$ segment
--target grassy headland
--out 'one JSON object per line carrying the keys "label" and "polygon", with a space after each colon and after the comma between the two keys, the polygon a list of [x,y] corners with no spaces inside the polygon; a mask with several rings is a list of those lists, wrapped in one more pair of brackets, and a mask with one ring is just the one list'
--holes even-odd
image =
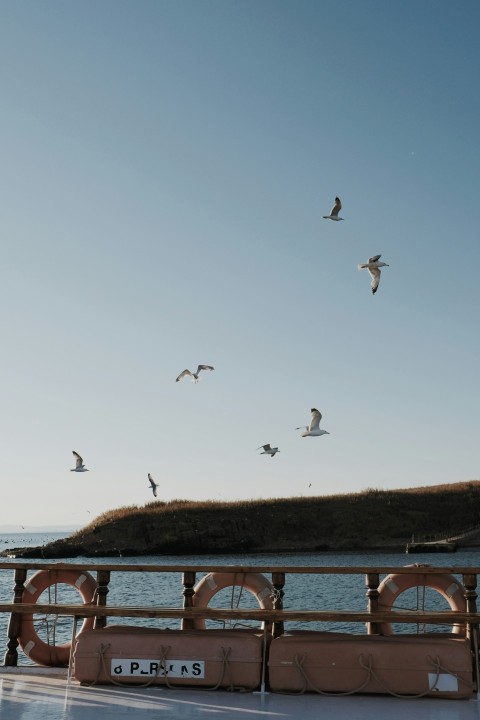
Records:
{"label": "grassy headland", "polygon": [[460,483],[400,490],[369,489],[359,493],[319,497],[278,498],[274,499],[230,502],[174,500],[170,502],[154,501],[142,506],[123,507],[106,512],[94,519],[91,523],[68,538],[34,549],[17,552],[17,556],[53,558],[82,556],[93,557],[126,555],[199,554],[339,550],[403,550],[412,537],[449,537],[474,527],[479,527],[478,538],[470,537],[468,545],[480,545],[480,480]]}

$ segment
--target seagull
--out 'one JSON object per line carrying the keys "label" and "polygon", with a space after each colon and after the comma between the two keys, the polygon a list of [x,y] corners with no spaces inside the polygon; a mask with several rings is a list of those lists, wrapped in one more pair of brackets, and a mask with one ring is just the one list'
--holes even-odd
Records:
{"label": "seagull", "polygon": [[271,456],[273,458],[278,451],[279,453],[279,451],[278,447],[272,448],[270,444],[264,444],[266,445],[259,446],[257,449],[263,448],[263,452],[259,454],[267,454]]}
{"label": "seagull", "polygon": [[198,365],[196,372],[192,373],[190,370],[186,369],[181,372],[176,379],[176,383],[177,382],[187,375],[191,376],[193,382],[198,382],[199,378],[199,374],[202,370],[206,370],[213,371],[214,367],[207,365]]}
{"label": "seagull", "polygon": [[334,221],[335,221],[345,220],[337,215],[343,206],[339,197],[336,197],[334,206],[333,206],[329,215],[323,216],[324,219],[330,219]]}
{"label": "seagull", "polygon": [[152,478],[150,473],[148,473],[148,478],[154,497],[157,497],[157,487],[159,486]]}
{"label": "seagull", "polygon": [[82,457],[75,451],[72,451],[72,452],[76,459],[76,466],[73,470],[72,468],[71,471],[80,472],[88,471],[88,469],[84,466]]}
{"label": "seagull", "polygon": [[302,437],[313,436],[320,436],[326,434],[330,434],[329,432],[319,428],[320,421],[322,417],[321,413],[315,408],[311,409],[312,416],[311,421],[309,426],[302,426],[295,429],[304,429],[307,431],[302,433]]}
{"label": "seagull", "polygon": [[379,268],[387,266],[389,265],[383,262],[378,262],[381,256],[380,254],[369,258],[368,263],[358,265],[359,270],[363,269],[367,269],[372,279],[371,285],[372,293],[375,294],[377,290],[379,285],[381,272]]}

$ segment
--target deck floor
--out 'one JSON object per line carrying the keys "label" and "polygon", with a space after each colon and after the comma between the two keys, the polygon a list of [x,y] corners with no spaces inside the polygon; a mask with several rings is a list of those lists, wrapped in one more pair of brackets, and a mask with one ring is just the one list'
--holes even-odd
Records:
{"label": "deck floor", "polygon": [[0,668],[0,720],[37,720],[42,717],[51,720],[116,720],[126,717],[141,720],[196,720],[208,718],[223,720],[312,720],[369,720],[373,717],[386,717],[390,720],[461,720],[480,720],[480,700],[423,699],[415,700],[401,699],[385,696],[371,696],[327,697],[308,694],[297,696],[268,693],[237,693],[189,689],[173,690],[161,687],[143,688],[121,688],[114,686],[84,687],[74,680],[67,682],[66,671],[31,672],[12,668]]}

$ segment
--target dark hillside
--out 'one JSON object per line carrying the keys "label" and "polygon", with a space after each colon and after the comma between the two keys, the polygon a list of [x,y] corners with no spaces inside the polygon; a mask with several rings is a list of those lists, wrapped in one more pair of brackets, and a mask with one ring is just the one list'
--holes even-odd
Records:
{"label": "dark hillside", "polygon": [[[188,554],[339,550],[371,550],[404,549],[411,537],[448,537],[480,525],[480,481],[472,481],[448,485],[400,490],[369,489],[361,493],[320,497],[277,499],[236,502],[194,502],[177,500],[167,503],[156,501],[141,507],[136,506],[109,511],[98,517],[87,526],[70,537],[39,548],[15,551],[17,556],[52,558],[86,556]],[[477,544],[472,538],[470,544]]]}

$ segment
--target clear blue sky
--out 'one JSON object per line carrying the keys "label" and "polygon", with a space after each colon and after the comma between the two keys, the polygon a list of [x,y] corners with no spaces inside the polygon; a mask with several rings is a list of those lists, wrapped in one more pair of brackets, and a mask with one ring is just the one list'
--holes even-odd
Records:
{"label": "clear blue sky", "polygon": [[[85,0],[81,2],[4,0],[0,3],[1,153],[1,330],[0,419],[2,507],[0,525],[86,524],[96,514],[115,507],[152,501],[147,471],[159,482],[159,499],[232,499],[328,494],[452,483],[479,478],[479,243],[480,6],[477,0],[408,0],[396,3],[380,0]],[[370,277],[356,266],[378,252],[387,263],[376,296],[370,292]],[[329,436],[303,439],[295,427],[309,422],[311,406],[320,408]],[[174,380],[179,372],[202,362],[216,366],[198,385]],[[342,198],[344,223],[323,220],[337,194]],[[72,449],[82,453],[89,472],[74,475]],[[274,459],[254,449],[267,441],[281,448]]]}

